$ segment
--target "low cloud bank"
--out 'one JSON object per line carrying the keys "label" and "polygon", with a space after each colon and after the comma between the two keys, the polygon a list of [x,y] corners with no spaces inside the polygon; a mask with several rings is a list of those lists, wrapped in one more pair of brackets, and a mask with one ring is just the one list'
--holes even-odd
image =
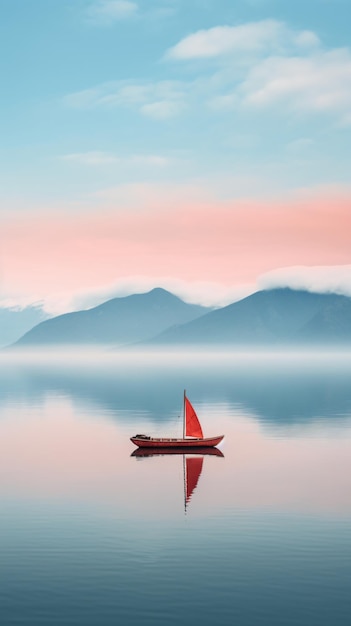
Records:
{"label": "low cloud bank", "polygon": [[246,297],[256,291],[287,287],[296,290],[305,290],[317,293],[334,293],[351,297],[351,264],[340,266],[298,266],[279,268],[265,273],[258,277],[256,282],[228,286],[217,282],[195,281],[188,281],[171,278],[137,276],[127,277],[112,284],[95,289],[76,291],[69,293],[59,293],[33,302],[28,298],[0,298],[0,308],[7,308],[20,310],[32,305],[42,308],[48,316],[54,316],[68,312],[87,309],[97,306],[110,299],[117,297],[122,297],[137,293],[143,293],[158,287],[164,288],[189,303],[212,307],[222,307]]}
{"label": "low cloud bank", "polygon": [[257,283],[258,289],[270,289],[282,287],[289,287],[295,290],[305,290],[317,293],[334,293],[342,295],[351,296],[351,263],[350,265],[334,266],[317,266],[313,267],[303,266],[299,266],[280,268],[266,273],[259,277]]}

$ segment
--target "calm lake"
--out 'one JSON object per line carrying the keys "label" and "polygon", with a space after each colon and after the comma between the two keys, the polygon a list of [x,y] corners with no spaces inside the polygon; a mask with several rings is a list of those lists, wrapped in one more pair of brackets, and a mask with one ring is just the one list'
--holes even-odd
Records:
{"label": "calm lake", "polygon": [[[3,353],[0,357],[0,608],[2,625],[63,626],[170,625],[269,626],[342,626],[350,623],[351,599],[351,355],[245,354],[105,354],[89,353],[36,356]],[[184,387],[198,414],[206,436],[226,434],[218,455],[199,456],[193,464],[181,455],[137,456],[129,437],[137,433],[181,437],[181,413]],[[193,482],[186,492],[185,478]]]}

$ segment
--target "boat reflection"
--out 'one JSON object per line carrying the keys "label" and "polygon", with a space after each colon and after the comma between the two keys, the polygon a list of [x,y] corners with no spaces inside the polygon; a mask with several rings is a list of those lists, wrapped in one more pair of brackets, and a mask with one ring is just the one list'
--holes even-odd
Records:
{"label": "boat reflection", "polygon": [[131,456],[140,459],[151,457],[161,457],[171,455],[183,456],[183,470],[184,492],[184,511],[186,514],[188,505],[197,486],[202,472],[204,456],[215,456],[220,458],[224,458],[224,454],[217,448],[207,448],[196,448],[192,449],[188,448],[167,449],[163,448],[162,451],[158,448],[138,448],[132,452]]}
{"label": "boat reflection", "polygon": [[156,447],[154,448],[138,448],[134,450],[131,454],[132,457],[151,457],[156,456],[177,455],[181,455],[185,454],[190,455],[195,455],[225,457],[221,450],[215,447],[213,448],[200,447],[194,448],[189,448],[189,447],[169,449],[163,448],[161,449]]}

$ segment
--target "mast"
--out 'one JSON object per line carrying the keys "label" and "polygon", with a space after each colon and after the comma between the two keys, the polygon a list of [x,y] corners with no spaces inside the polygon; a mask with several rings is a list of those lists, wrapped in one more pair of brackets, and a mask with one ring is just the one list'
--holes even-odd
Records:
{"label": "mast", "polygon": [[187,494],[186,479],[187,481],[186,472],[186,467],[185,454],[183,454],[183,474],[184,492],[184,512],[186,515],[187,509]]}
{"label": "mast", "polygon": [[[185,454],[183,454],[183,471],[184,493],[184,512],[186,515],[187,507],[187,499],[186,480],[187,480],[186,473],[186,467]],[[185,439],[185,431],[186,427],[185,423],[186,417],[186,408],[185,404],[186,396],[186,391],[184,388],[183,405],[183,439]]]}
{"label": "mast", "polygon": [[186,390],[184,389],[183,407],[183,439],[185,439],[185,433],[186,415],[186,408],[185,404],[186,396]]}

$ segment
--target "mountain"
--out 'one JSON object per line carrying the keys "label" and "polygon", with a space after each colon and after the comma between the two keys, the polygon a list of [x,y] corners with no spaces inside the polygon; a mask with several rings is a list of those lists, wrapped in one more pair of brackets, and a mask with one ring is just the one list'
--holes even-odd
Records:
{"label": "mountain", "polygon": [[15,346],[92,344],[121,345],[135,343],[149,338],[175,324],[182,324],[190,321],[208,312],[210,309],[201,306],[188,304],[167,291],[158,288],[146,293],[112,299],[98,306],[88,310],[69,313],[46,320],[34,327],[16,342]]}
{"label": "mountain", "polygon": [[48,317],[40,307],[30,306],[22,309],[13,309],[0,307],[0,348],[13,343],[34,326],[38,324]]}
{"label": "mountain", "polygon": [[341,344],[345,342],[351,343],[351,298],[334,294],[318,294],[305,291],[297,291],[285,288],[257,292],[239,301],[217,310],[210,312],[198,319],[174,328],[168,329],[153,339],[153,345],[194,345],[264,345],[269,346],[283,344]]}
{"label": "mountain", "polygon": [[334,294],[319,294],[288,289],[278,289],[259,291],[239,301],[220,309],[214,310],[199,306],[187,304],[177,297],[162,289],[155,289],[147,293],[115,298],[89,310],[69,313],[43,321],[27,332],[16,342],[15,346],[93,344],[126,345],[140,342],[150,346],[218,345],[225,346],[334,345],[351,344],[351,298]]}

